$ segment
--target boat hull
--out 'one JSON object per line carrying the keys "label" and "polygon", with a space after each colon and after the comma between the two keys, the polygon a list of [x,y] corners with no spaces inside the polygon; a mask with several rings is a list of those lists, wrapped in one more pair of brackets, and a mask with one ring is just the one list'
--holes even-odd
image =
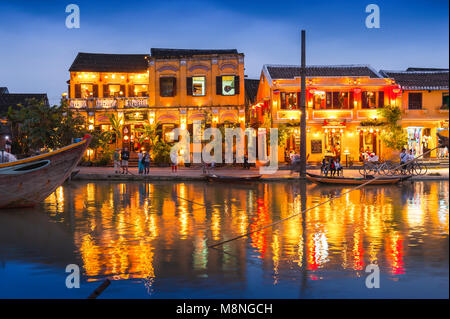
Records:
{"label": "boat hull", "polygon": [[249,183],[254,182],[260,180],[261,176],[262,175],[250,176],[228,176],[211,174],[206,176],[207,180],[211,182],[215,182],[234,183]]}
{"label": "boat hull", "polygon": [[34,206],[45,199],[61,185],[70,175],[80,160],[89,144],[91,138],[89,137],[79,142],[49,153],[40,155],[9,163],[0,164],[0,208],[8,208],[29,207]]}
{"label": "boat hull", "polygon": [[[307,173],[307,179],[312,182],[319,184],[323,184],[346,185],[361,185],[370,181],[370,179],[360,178],[331,177],[324,176],[312,174]],[[407,179],[412,176],[393,176],[391,177],[385,177],[378,179],[372,181],[369,185],[384,185],[395,184],[399,182]]]}

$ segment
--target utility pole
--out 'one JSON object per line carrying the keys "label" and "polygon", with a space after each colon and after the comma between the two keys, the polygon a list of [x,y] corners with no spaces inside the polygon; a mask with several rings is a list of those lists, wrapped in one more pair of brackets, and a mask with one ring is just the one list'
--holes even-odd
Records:
{"label": "utility pole", "polygon": [[300,97],[301,95],[300,104],[300,109],[301,113],[300,120],[300,178],[305,178],[306,176],[306,123],[306,71],[305,36],[305,30],[301,30],[301,90]]}

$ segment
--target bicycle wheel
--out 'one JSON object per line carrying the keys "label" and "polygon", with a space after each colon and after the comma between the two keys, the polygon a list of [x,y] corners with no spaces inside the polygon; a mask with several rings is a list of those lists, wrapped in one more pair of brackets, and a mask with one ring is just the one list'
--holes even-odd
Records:
{"label": "bicycle wheel", "polygon": [[415,163],[414,167],[414,171],[416,175],[425,175],[427,171],[427,167],[424,165],[418,162],[416,163]]}
{"label": "bicycle wheel", "polygon": [[394,174],[393,170],[394,168],[391,162],[384,162],[386,163],[382,164],[381,169],[382,174],[388,176],[392,176]]}
{"label": "bicycle wheel", "polygon": [[377,170],[376,170],[375,166],[371,163],[367,163],[364,167],[364,175],[375,175]]}

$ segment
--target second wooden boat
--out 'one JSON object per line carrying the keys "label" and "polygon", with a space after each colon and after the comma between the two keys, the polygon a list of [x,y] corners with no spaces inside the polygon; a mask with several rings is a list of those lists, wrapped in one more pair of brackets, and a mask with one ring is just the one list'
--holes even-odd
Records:
{"label": "second wooden boat", "polygon": [[[350,185],[361,185],[375,178],[358,178],[338,177],[334,177],[312,174],[307,172],[307,179],[312,182],[319,184],[327,184]],[[395,184],[399,182],[403,181],[411,177],[411,175],[407,175],[405,176],[390,176],[382,177],[373,181],[369,185],[380,185]]]}
{"label": "second wooden boat", "polygon": [[220,182],[235,183],[237,182],[242,183],[246,183],[258,181],[261,177],[261,175],[247,176],[231,176],[221,175],[210,174],[206,175],[206,180],[213,182]]}
{"label": "second wooden boat", "polygon": [[42,201],[46,198],[60,186],[70,175],[79,162],[90,142],[92,137],[88,136],[79,142],[48,153],[12,162],[0,164],[0,208],[5,208],[28,207],[33,206]]}

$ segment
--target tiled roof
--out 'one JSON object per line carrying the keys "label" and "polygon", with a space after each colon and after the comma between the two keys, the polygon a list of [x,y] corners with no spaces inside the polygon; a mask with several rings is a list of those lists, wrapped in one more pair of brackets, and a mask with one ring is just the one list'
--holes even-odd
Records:
{"label": "tiled roof", "polygon": [[149,56],[146,54],[113,54],[91,53],[84,53],[80,52],[77,55],[69,70],[70,71],[111,72],[145,72],[148,68],[148,64],[147,60]]}
{"label": "tiled roof", "polygon": [[26,105],[27,101],[27,100],[31,99],[44,100],[48,105],[48,101],[47,94],[34,94],[12,93],[8,93],[6,94],[0,94],[0,116],[4,116],[7,112],[10,106],[14,108],[15,106],[16,108],[18,104],[25,105]]}
{"label": "tiled roof", "polygon": [[245,88],[245,93],[246,101],[247,99],[250,103],[254,103],[255,102],[258,89],[259,85],[259,80],[257,79],[246,79],[244,80]]}
{"label": "tiled roof", "polygon": [[[310,65],[306,67],[306,77],[326,77],[349,76],[360,77],[367,76],[373,78],[379,78],[382,76],[368,65]],[[300,70],[302,69],[297,65],[265,65],[264,67],[268,72],[272,80],[273,79],[291,79],[301,76]]]}
{"label": "tiled roof", "polygon": [[449,71],[448,69],[444,71],[403,71],[381,70],[380,73],[385,76],[394,79],[403,89],[408,90],[448,90],[449,86]]}
{"label": "tiled roof", "polygon": [[405,70],[407,71],[447,71],[450,69],[442,68],[431,68],[415,67],[410,67]]}
{"label": "tiled roof", "polygon": [[238,50],[234,49],[177,49],[155,48],[151,48],[151,56],[157,58],[175,58],[190,57],[200,55],[231,55],[238,54]]}

